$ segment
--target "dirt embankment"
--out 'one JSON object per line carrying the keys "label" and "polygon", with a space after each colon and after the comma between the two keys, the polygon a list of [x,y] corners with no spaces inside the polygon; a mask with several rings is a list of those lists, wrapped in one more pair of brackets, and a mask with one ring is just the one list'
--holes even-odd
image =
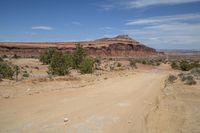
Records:
{"label": "dirt embankment", "polygon": [[190,86],[183,84],[183,82],[178,81],[173,84],[167,84],[165,88],[161,90],[163,91],[162,92],[157,99],[157,106],[146,116],[147,118],[147,128],[149,133],[161,133],[159,132],[166,133],[199,133],[200,129],[200,111],[199,113],[200,107],[200,87],[199,82],[197,85],[191,86]]}

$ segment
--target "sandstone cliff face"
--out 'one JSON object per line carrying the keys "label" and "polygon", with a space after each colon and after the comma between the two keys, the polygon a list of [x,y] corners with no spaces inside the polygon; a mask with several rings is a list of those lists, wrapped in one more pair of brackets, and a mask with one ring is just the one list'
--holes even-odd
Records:
{"label": "sandstone cliff face", "polygon": [[111,57],[128,57],[143,56],[141,57],[148,56],[154,56],[158,54],[155,49],[146,46],[134,40],[128,36],[126,35],[119,35],[119,36],[112,38],[104,38],[92,41],[78,42],[68,42],[44,43],[39,43],[33,42],[35,43],[27,42],[28,43],[22,42],[23,43],[17,42],[18,43],[12,42],[0,42],[0,55],[5,55],[12,56],[15,54],[19,56],[26,57],[36,57],[40,55],[45,49],[50,48],[55,48],[62,51],[66,51],[73,52],[77,43],[81,44],[86,50],[88,54],[92,56]]}

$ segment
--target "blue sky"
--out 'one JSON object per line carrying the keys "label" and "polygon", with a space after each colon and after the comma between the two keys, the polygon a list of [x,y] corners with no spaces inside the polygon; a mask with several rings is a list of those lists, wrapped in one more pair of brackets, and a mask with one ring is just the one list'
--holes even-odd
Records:
{"label": "blue sky", "polygon": [[110,37],[121,34],[127,34],[139,41],[147,45],[155,48],[180,49],[200,49],[200,0],[100,0],[25,0],[0,0],[0,41],[69,41],[90,40],[105,37]]}

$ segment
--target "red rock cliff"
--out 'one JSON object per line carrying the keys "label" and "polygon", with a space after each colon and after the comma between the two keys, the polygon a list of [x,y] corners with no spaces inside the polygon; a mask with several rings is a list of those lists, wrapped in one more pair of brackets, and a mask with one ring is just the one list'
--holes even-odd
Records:
{"label": "red rock cliff", "polygon": [[123,57],[144,56],[153,56],[158,54],[155,49],[146,46],[138,42],[131,38],[127,35],[119,35],[119,36],[112,38],[104,38],[92,41],[74,42],[37,42],[0,42],[0,55],[6,55],[11,56],[15,54],[19,56],[26,57],[35,57],[39,56],[41,52],[45,49],[50,48],[55,48],[59,50],[72,52],[75,48],[75,45],[78,43],[82,45],[86,50],[88,54],[93,56],[110,57]]}

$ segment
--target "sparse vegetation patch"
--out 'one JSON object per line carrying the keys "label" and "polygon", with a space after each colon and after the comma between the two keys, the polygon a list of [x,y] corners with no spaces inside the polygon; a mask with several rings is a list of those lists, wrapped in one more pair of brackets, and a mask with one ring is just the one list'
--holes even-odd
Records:
{"label": "sparse vegetation patch", "polygon": [[95,60],[87,56],[87,55],[83,47],[79,44],[77,44],[74,53],[71,54],[66,52],[62,52],[54,49],[49,49],[45,50],[45,52],[41,54],[40,59],[40,61],[44,63],[45,64],[49,64],[48,69],[49,67],[48,74],[53,75],[57,75],[61,76],[64,75],[69,74],[71,68],[78,69],[82,74],[87,73],[92,73],[94,70],[94,66]]}
{"label": "sparse vegetation patch", "polygon": [[50,62],[51,62],[49,66],[49,74],[55,75],[59,75],[59,76],[68,74],[69,73],[69,69],[71,65],[70,56],[71,55],[64,54],[61,52],[56,51],[55,53],[54,51],[54,53]]}
{"label": "sparse vegetation patch", "polygon": [[79,66],[80,71],[82,74],[91,73],[94,71],[94,63],[95,63],[94,59],[88,57],[84,59],[83,60]]}
{"label": "sparse vegetation patch", "polygon": [[177,80],[177,77],[174,75],[169,75],[168,80],[171,84],[172,83],[176,80]]}
{"label": "sparse vegetation patch", "polygon": [[174,69],[176,69],[184,71],[188,71],[194,68],[200,68],[200,64],[197,62],[183,60],[181,61],[174,61],[171,63],[171,67]]}
{"label": "sparse vegetation patch", "polygon": [[13,75],[14,75],[14,71],[12,67],[8,62],[3,61],[1,62],[0,63],[0,74],[2,77],[3,78],[8,79],[12,79]]}
{"label": "sparse vegetation patch", "polygon": [[133,60],[129,60],[129,64],[131,67],[132,68],[137,68],[136,63],[137,62]]}

